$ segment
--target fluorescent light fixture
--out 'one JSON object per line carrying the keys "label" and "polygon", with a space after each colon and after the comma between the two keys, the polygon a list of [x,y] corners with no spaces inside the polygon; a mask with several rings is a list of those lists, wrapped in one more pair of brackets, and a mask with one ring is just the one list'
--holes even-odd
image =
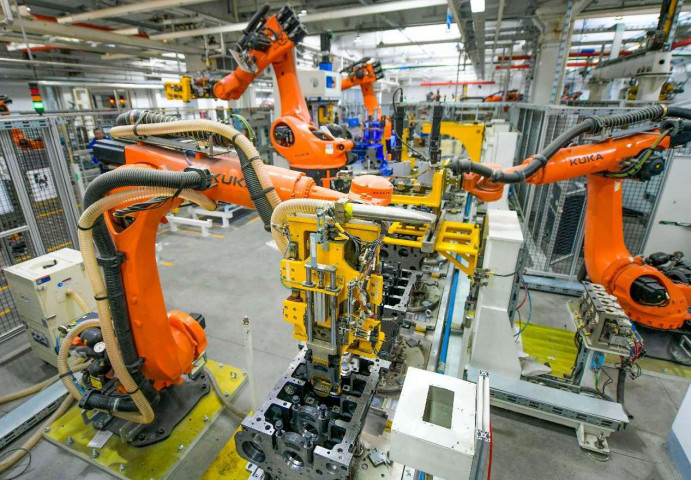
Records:
{"label": "fluorescent light fixture", "polygon": [[485,11],[485,0],[470,0],[470,4],[471,12],[474,13],[481,13]]}
{"label": "fluorescent light fixture", "polygon": [[354,43],[359,44],[361,41],[360,35],[358,32],[354,40]]}
{"label": "fluorescent light fixture", "polygon": [[303,17],[303,16],[307,15],[307,11],[306,9],[302,9],[298,14],[299,17]]}

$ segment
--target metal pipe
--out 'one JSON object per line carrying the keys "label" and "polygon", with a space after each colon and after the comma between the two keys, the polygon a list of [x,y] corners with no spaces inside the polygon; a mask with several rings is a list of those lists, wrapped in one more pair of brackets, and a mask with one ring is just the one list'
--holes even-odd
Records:
{"label": "metal pipe", "polygon": [[334,295],[330,296],[331,333],[331,346],[334,347],[336,346],[337,322],[337,297]]}
{"label": "metal pipe", "polygon": [[[320,22],[332,20],[341,20],[348,18],[381,14],[407,10],[427,8],[447,4],[447,0],[403,0],[379,4],[346,8],[333,9],[303,16],[300,19],[302,23],[307,23]],[[214,34],[232,32],[238,32],[244,30],[248,23],[244,22],[212,27],[153,35],[149,38],[161,40],[165,39],[169,40],[174,39],[202,36],[206,34]]]}
{"label": "metal pipe", "polygon": [[352,216],[356,218],[387,221],[397,221],[412,224],[431,224],[437,220],[437,216],[431,213],[416,211],[395,207],[385,207],[372,205],[356,204],[352,204]]}
{"label": "metal pipe", "polygon": [[306,310],[306,326],[308,341],[308,343],[311,343],[313,338],[313,292],[308,290],[306,293],[306,301],[307,305]]}
{"label": "metal pipe", "polygon": [[255,378],[254,371],[254,364],[253,347],[250,323],[249,319],[246,315],[243,319],[243,329],[245,342],[247,365],[247,374],[251,397],[250,411],[254,411],[258,404]]}
{"label": "metal pipe", "polygon": [[68,24],[104,18],[108,18],[137,13],[152,11],[161,10],[195,4],[210,2],[212,0],[152,0],[144,2],[133,3],[75,14],[65,16],[57,18],[58,23],[64,24]]}
{"label": "metal pipe", "polygon": [[[83,70],[100,69],[112,71],[117,71],[130,72],[135,71],[140,72],[145,76],[155,76],[160,77],[160,74],[150,73],[152,69],[127,65],[120,69],[106,65],[94,64],[74,63],[55,61],[18,59],[9,57],[0,57],[0,63],[9,63],[28,64],[37,66],[41,66],[63,68],[68,68],[76,70]],[[175,73],[173,70],[166,69],[162,70],[157,70],[157,72],[164,73]]]}

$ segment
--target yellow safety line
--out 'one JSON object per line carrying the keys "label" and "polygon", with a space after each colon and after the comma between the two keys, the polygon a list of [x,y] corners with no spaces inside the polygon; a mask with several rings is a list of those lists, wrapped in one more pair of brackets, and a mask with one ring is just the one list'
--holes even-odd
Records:
{"label": "yellow safety line", "polygon": [[3,310],[5,311],[0,312],[0,316],[3,316],[11,312],[11,309],[7,308],[9,309]]}
{"label": "yellow safety line", "polygon": [[256,217],[248,221],[246,224],[249,224],[254,222],[261,219],[260,218],[259,216]]}
{"label": "yellow safety line", "polygon": [[44,201],[36,202],[32,204],[34,207],[38,207],[47,205],[53,203],[55,203],[59,200],[56,198],[47,200]]}
{"label": "yellow safety line", "polygon": [[62,209],[58,209],[50,212],[40,214],[35,217],[37,218],[41,218],[53,215],[60,213],[64,212],[63,211]]}
{"label": "yellow safety line", "polygon": [[72,242],[70,241],[63,243],[47,249],[48,252],[52,252],[59,249],[67,246],[72,245]]}
{"label": "yellow safety line", "polygon": [[4,287],[0,287],[0,291],[3,291],[8,289],[10,287],[8,286],[2,286]]}
{"label": "yellow safety line", "polygon": [[173,266],[173,263],[172,262],[168,262],[163,261],[159,262],[161,265],[168,266]]}

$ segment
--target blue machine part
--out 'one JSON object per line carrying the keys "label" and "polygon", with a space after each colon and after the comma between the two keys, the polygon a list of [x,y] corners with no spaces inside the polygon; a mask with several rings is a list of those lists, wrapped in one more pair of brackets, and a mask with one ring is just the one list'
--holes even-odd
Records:
{"label": "blue machine part", "polygon": [[357,117],[349,117],[345,119],[347,120],[348,127],[356,127],[360,125],[360,119]]}

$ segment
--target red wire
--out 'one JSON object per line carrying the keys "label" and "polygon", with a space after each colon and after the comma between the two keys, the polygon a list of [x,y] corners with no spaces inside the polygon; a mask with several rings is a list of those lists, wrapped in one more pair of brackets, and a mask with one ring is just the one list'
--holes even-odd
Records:
{"label": "red wire", "polygon": [[493,453],[493,433],[491,421],[490,422],[489,428],[490,432],[490,447],[489,454],[488,471],[488,475],[487,480],[491,480],[492,459]]}

